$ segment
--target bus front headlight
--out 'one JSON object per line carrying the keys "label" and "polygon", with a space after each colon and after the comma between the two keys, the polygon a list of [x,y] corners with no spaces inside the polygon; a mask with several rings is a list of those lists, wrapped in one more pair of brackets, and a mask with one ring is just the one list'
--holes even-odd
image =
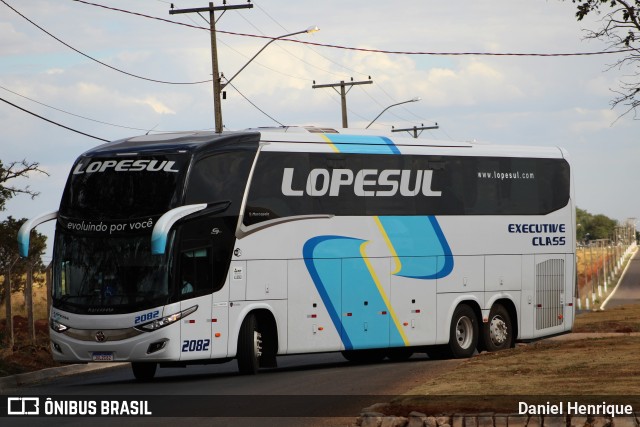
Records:
{"label": "bus front headlight", "polygon": [[176,322],[181,319],[186,317],[194,312],[198,309],[198,305],[196,305],[182,311],[153,321],[136,327],[138,329],[147,332],[151,332],[156,330],[170,325]]}
{"label": "bus front headlight", "polygon": [[69,329],[69,327],[53,319],[50,319],[50,328],[56,332],[61,333]]}

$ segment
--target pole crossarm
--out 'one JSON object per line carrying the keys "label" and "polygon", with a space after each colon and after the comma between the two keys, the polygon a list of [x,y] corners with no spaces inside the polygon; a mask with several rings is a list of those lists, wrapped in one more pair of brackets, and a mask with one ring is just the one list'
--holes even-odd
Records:
{"label": "pole crossarm", "polygon": [[422,126],[420,127],[414,126],[411,128],[395,129],[395,128],[390,131],[392,132],[407,132],[415,138],[416,138],[425,130],[439,129],[439,126],[437,124],[434,126]]}
{"label": "pole crossarm", "polygon": [[366,84],[371,84],[373,83],[372,79],[367,81],[351,82],[343,82],[331,84],[316,84],[312,85],[313,90],[314,89],[318,88],[335,87],[339,87],[343,85],[346,86],[350,86]]}
{"label": "pole crossarm", "polygon": [[179,14],[209,12],[210,35],[211,43],[212,73],[214,110],[215,133],[221,133],[223,129],[221,99],[221,79],[219,70],[218,61],[215,21],[214,11],[223,11],[223,13],[227,10],[253,8],[253,4],[232,5],[214,6],[213,2],[209,2],[209,6],[201,8],[175,9],[170,9],[170,15]]}
{"label": "pole crossarm", "polygon": [[215,26],[216,22],[214,14],[215,11],[223,11],[223,15],[227,10],[244,9],[253,8],[253,4],[250,3],[241,5],[227,5],[225,0],[223,6],[214,6],[213,2],[209,2],[209,6],[200,8],[174,9],[171,3],[170,15],[179,14],[208,12],[211,36],[211,47],[212,69],[214,111],[215,133],[221,133],[223,129],[221,99],[222,90],[260,54],[268,46],[275,41],[287,37],[304,33],[312,33],[320,30],[317,26],[310,27],[305,30],[283,35],[272,39],[264,46],[237,72],[229,79],[225,78],[226,82],[222,82],[224,75],[219,72],[219,66],[217,50],[216,31]]}
{"label": "pole crossarm", "polygon": [[[338,92],[341,97],[342,124],[342,128],[348,128],[348,124],[346,102],[346,95],[354,85],[372,84],[374,82],[370,79],[366,81],[353,81],[349,82],[341,81],[339,83],[327,84],[315,84],[315,80],[312,86],[313,89],[324,88],[332,88]],[[345,90],[347,86],[349,86],[349,90]],[[339,86],[340,91],[336,90]]]}
{"label": "pole crossarm", "polygon": [[249,4],[237,5],[229,5],[209,7],[198,8],[176,9],[172,9],[169,11],[170,15],[178,14],[191,13],[196,13],[216,11],[223,10],[223,11],[228,10],[240,9],[253,8],[253,4]]}

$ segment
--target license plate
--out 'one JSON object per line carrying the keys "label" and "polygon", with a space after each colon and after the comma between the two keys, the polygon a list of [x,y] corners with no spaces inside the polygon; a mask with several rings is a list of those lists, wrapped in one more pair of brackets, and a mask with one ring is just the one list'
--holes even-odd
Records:
{"label": "license plate", "polygon": [[113,352],[93,352],[92,355],[92,360],[96,362],[106,362],[113,361],[114,357]]}

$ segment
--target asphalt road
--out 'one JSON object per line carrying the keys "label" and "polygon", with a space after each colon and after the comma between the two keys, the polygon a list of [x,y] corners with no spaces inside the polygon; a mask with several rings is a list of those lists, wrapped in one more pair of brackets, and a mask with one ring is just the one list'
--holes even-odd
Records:
{"label": "asphalt road", "polygon": [[[385,402],[418,384],[455,366],[459,361],[431,361],[422,353],[404,362],[385,362],[367,365],[353,365],[345,361],[339,353],[278,357],[279,368],[261,371],[257,376],[242,376],[238,374],[235,361],[218,365],[159,369],[153,382],[143,383],[135,381],[128,365],[82,374],[60,377],[44,383],[5,390],[4,396],[39,396],[42,402],[48,397],[61,400],[106,400],[120,398],[131,400],[149,400],[151,408],[157,414],[181,417],[180,425],[199,426],[330,426],[351,424],[363,408],[379,402]],[[89,420],[91,425],[119,425],[175,425],[176,418],[140,417],[121,418],[87,417],[29,418],[13,417],[0,420],[1,425],[50,426],[85,426]],[[324,418],[330,413],[333,418]]]}
{"label": "asphalt road", "polygon": [[610,309],[618,306],[632,304],[636,304],[640,303],[640,249],[630,261],[627,269],[617,288],[605,305],[605,309]]}

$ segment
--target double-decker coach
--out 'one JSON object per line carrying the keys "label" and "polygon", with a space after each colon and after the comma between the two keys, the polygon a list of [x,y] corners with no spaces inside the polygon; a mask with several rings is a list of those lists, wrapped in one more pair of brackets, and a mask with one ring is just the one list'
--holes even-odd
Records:
{"label": "double-decker coach", "polygon": [[81,155],[72,167],[57,211],[38,216],[23,225],[18,238],[22,254],[28,254],[30,229],[47,220],[56,220],[53,260],[53,303],[50,314],[53,359],[64,362],[131,361],[136,379],[152,379],[158,367],[182,366],[192,363],[217,363],[236,358],[241,373],[256,373],[260,367],[276,367],[276,355],[340,351],[351,362],[409,358],[414,352],[427,352],[430,357],[469,357],[476,351],[494,351],[512,347],[514,343],[571,331],[574,317],[575,243],[575,207],[570,165],[563,149],[429,141],[348,130],[288,127],[230,132],[190,132],[139,136],[104,144]]}

